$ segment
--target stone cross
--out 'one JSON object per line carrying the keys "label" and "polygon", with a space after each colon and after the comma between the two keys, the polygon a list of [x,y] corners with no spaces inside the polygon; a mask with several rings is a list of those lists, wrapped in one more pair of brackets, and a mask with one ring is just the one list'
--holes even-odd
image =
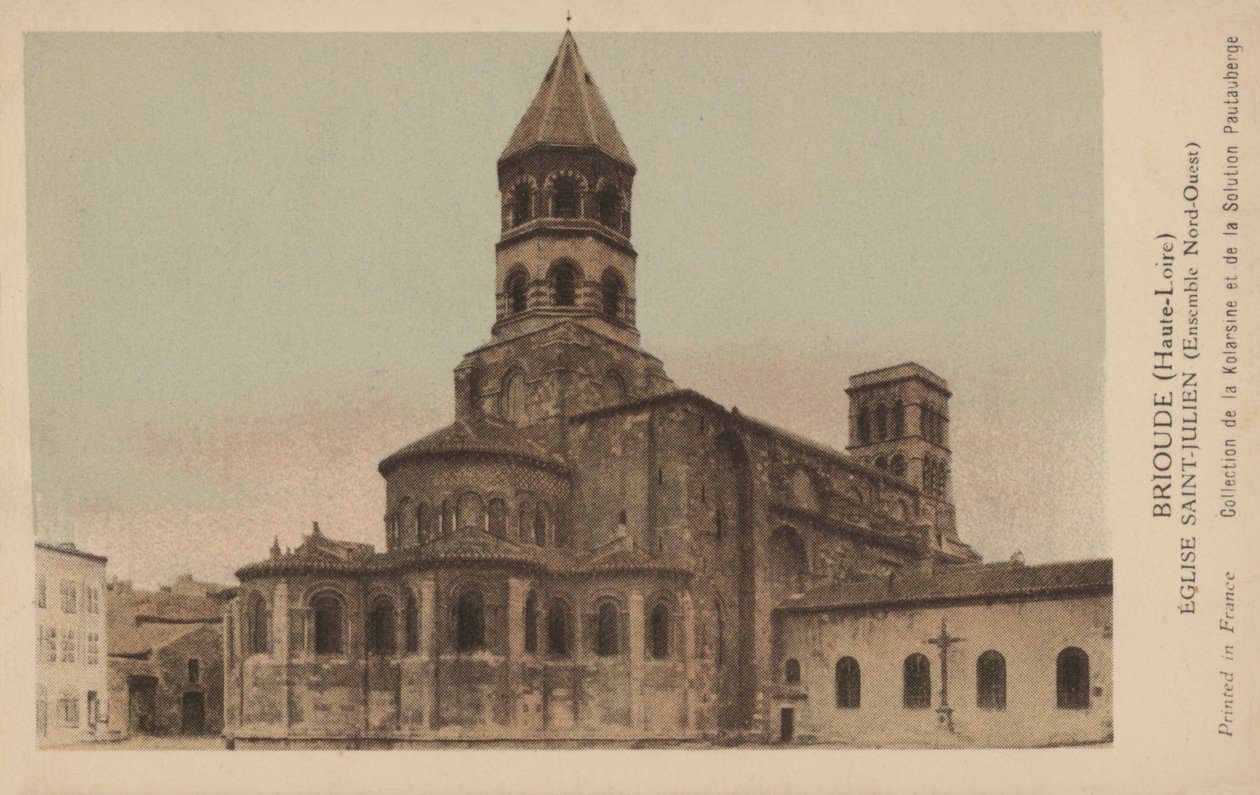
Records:
{"label": "stone cross", "polygon": [[940,722],[953,734],[954,726],[952,720],[953,711],[948,702],[948,648],[964,639],[950,636],[947,630],[946,620],[942,617],[940,633],[937,637],[926,639],[925,643],[938,646],[940,656],[941,680],[940,705],[937,710]]}

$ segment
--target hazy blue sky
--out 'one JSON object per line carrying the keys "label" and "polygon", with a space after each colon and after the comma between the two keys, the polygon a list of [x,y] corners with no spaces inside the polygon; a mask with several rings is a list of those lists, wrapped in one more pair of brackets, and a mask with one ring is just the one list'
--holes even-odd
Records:
{"label": "hazy blue sky", "polygon": [[[151,585],[184,571],[224,581],[242,563],[264,556],[273,536],[292,546],[314,518],[332,535],[383,544],[381,457],[451,419],[453,366],[488,336],[493,317],[494,244],[500,227],[494,162],[535,92],[561,38],[557,34],[289,35],[37,34],[26,37],[32,428],[37,533],[109,555],[111,572]],[[847,376],[913,358],[951,383],[955,491],[961,535],[989,559],[1022,549],[1030,561],[1107,554],[1108,534],[1103,522],[1101,61],[1095,35],[577,35],[578,43],[636,161],[634,241],[640,254],[637,314],[644,341],[677,383],[840,448],[845,444]]]}

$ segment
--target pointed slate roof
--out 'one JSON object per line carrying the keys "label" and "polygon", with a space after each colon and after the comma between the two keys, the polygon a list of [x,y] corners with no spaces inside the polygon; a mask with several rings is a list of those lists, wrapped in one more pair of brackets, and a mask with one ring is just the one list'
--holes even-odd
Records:
{"label": "pointed slate roof", "polygon": [[608,109],[581,57],[572,34],[566,31],[558,51],[535,97],[519,123],[499,160],[503,161],[537,145],[551,145],[569,147],[595,147],[634,169],[634,164]]}

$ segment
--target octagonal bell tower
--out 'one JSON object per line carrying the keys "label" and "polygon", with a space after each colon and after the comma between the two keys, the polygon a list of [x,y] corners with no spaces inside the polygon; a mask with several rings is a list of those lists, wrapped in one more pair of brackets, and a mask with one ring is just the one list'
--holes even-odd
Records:
{"label": "octagonal bell tower", "polygon": [[635,167],[609,111],[579,53],[574,37],[567,31],[537,93],[498,161],[498,179],[502,204],[502,236],[496,247],[496,322],[492,331],[495,339],[509,339],[550,325],[561,319],[571,319],[624,344],[639,345],[635,319],[635,251],[630,242],[632,189]]}

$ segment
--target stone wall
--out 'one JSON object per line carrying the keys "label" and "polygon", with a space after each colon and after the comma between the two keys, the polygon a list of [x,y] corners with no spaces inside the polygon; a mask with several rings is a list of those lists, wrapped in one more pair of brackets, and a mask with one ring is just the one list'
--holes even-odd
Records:
{"label": "stone wall", "polygon": [[[1112,597],[1106,596],[919,607],[782,614],[776,654],[777,694],[773,709],[794,708],[797,740],[885,747],[1016,747],[1109,742],[1112,737]],[[1068,646],[1082,649],[1089,658],[1089,706],[1082,709],[1060,709],[1056,697],[1056,659]],[[1005,708],[981,708],[977,696],[977,659],[991,649],[1005,657]],[[924,654],[930,662],[931,697],[928,709],[910,709],[903,707],[903,660],[915,652]],[[948,695],[956,732],[945,730],[939,716],[941,684],[939,650],[924,641],[938,635],[944,618],[950,635],[963,639],[948,650]],[[853,709],[837,707],[836,665],[842,657],[853,657],[860,665],[860,707]],[[784,681],[784,663],[790,658],[800,662],[800,685],[794,688]]]}

